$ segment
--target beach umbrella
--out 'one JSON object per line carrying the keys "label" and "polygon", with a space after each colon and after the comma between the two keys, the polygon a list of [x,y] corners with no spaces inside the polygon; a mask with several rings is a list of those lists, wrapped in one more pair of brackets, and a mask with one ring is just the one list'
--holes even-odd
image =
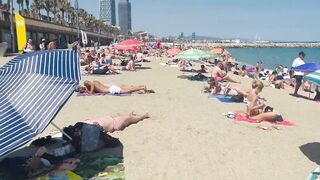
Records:
{"label": "beach umbrella", "polygon": [[171,48],[173,49],[169,49],[167,52],[168,55],[170,56],[174,56],[182,52],[180,51],[182,50],[175,48]]}
{"label": "beach umbrella", "polygon": [[0,68],[0,113],[0,157],[8,154],[29,141],[45,129],[72,94],[75,87],[79,84],[80,78],[80,66],[77,51],[56,50],[54,51],[44,51],[27,53],[16,57]]}
{"label": "beach umbrella", "polygon": [[302,65],[301,65],[294,68],[294,71],[311,72],[312,72],[316,71],[320,69],[320,64],[312,63],[307,63]]}
{"label": "beach umbrella", "polygon": [[133,46],[115,46],[114,49],[121,51],[137,51],[138,50],[137,47]]}
{"label": "beach umbrella", "polygon": [[116,45],[117,46],[140,46],[144,45],[144,43],[140,41],[134,39],[131,39],[123,41],[122,42]]}
{"label": "beach umbrella", "polygon": [[176,58],[180,59],[193,60],[198,60],[202,58],[213,58],[216,56],[211,54],[210,54],[204,51],[196,49],[191,49],[184,51],[177,55]]}
{"label": "beach umbrella", "polygon": [[304,80],[308,81],[315,84],[316,85],[320,86],[320,70],[319,70],[317,71],[316,71],[312,73],[311,73],[304,77]]}

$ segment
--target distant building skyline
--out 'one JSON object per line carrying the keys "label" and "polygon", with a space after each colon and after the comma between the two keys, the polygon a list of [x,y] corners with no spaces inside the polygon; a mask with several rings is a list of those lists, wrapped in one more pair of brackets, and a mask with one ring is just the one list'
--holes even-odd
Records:
{"label": "distant building skyline", "polygon": [[104,21],[106,24],[114,26],[116,25],[116,7],[115,0],[100,0],[99,2],[99,6],[100,20]]}
{"label": "distant building skyline", "polygon": [[131,9],[131,2],[130,4],[129,0],[119,0],[118,5],[118,12],[119,24],[122,35],[123,34],[127,35],[132,29]]}
{"label": "distant building skyline", "polygon": [[[320,5],[320,0],[314,0],[303,1],[295,0],[270,0],[266,1],[238,0],[220,1],[204,0],[198,0],[196,4],[194,0],[184,0],[183,2],[176,0],[163,0],[159,1],[147,0],[136,0],[131,2],[132,10],[132,29],[135,31],[147,31],[156,36],[163,36],[178,35],[179,32],[184,32],[185,36],[190,34],[196,32],[198,36],[206,36],[222,38],[227,38],[256,39],[257,35],[262,40],[287,41],[320,41],[320,23],[316,23],[320,17],[319,9]],[[79,7],[85,8],[89,12],[99,18],[99,1],[79,0]]]}

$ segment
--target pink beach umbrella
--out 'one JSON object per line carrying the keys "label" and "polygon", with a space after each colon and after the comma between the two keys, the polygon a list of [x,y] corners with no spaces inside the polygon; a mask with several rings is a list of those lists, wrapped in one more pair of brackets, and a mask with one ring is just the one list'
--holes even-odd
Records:
{"label": "pink beach umbrella", "polygon": [[140,46],[144,45],[144,43],[140,41],[133,39],[129,39],[131,40],[126,40],[116,45],[117,46]]}
{"label": "pink beach umbrella", "polygon": [[138,50],[137,47],[133,46],[118,46],[118,45],[113,48],[119,51],[137,51]]}
{"label": "pink beach umbrella", "polygon": [[168,55],[173,57],[174,56],[182,52],[180,51],[182,50],[175,48],[171,48],[173,49],[169,49],[167,52]]}

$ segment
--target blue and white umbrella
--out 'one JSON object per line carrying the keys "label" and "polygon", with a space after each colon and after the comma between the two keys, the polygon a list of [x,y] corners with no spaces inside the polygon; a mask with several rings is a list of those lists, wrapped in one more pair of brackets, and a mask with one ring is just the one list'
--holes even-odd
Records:
{"label": "blue and white umbrella", "polygon": [[77,51],[58,50],[54,51],[48,51],[34,52],[21,55],[8,62],[0,70],[0,157],[14,150],[29,141],[44,130],[72,94],[75,87],[79,84],[80,78],[80,66]]}

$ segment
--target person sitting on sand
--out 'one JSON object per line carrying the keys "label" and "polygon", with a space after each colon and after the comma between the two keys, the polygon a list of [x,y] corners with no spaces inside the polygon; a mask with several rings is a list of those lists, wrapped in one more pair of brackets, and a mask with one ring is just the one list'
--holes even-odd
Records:
{"label": "person sitting on sand", "polygon": [[122,70],[131,71],[136,71],[135,62],[134,58],[131,54],[129,57],[130,58],[126,66],[123,67]]}
{"label": "person sitting on sand", "polygon": [[256,120],[257,122],[268,121],[273,122],[277,121],[281,121],[283,120],[281,115],[275,112],[269,111],[266,109],[266,105],[262,102],[258,95],[261,93],[264,87],[263,83],[260,81],[254,80],[253,83],[252,88],[247,94],[246,98],[248,99],[247,110],[247,115],[252,119]]}
{"label": "person sitting on sand", "polygon": [[270,76],[269,77],[268,83],[269,81],[269,83],[274,85],[276,87],[274,88],[281,89],[285,89],[285,84],[283,80],[278,80],[276,79],[277,75],[277,72],[275,71],[274,70]]}
{"label": "person sitting on sand", "polygon": [[150,93],[154,93],[154,91],[152,90],[148,90],[145,85],[137,86],[132,86],[122,85],[118,86],[114,84],[109,84],[105,85],[98,81],[85,81],[84,83],[84,87],[82,86],[78,86],[80,87],[75,90],[78,91],[81,93],[86,93],[90,94],[99,93],[121,94],[125,94],[137,92],[141,94]]}
{"label": "person sitting on sand", "polygon": [[217,62],[217,64],[212,68],[211,77],[214,78],[215,81],[224,81],[222,80],[228,81],[234,83],[240,83],[240,81],[237,81],[229,77],[226,72],[222,71],[223,67],[223,64],[221,62]]}
{"label": "person sitting on sand", "polygon": [[246,65],[243,65],[241,68],[240,72],[240,76],[244,77],[247,76]]}

